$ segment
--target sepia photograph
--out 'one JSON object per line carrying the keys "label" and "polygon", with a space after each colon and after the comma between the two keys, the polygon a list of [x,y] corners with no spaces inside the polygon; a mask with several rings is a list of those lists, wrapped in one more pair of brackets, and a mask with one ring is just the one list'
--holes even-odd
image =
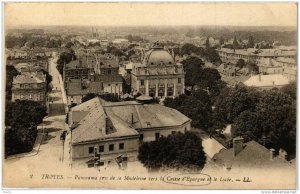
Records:
{"label": "sepia photograph", "polygon": [[2,30],[2,143],[2,187],[13,189],[23,188],[40,189],[67,189],[206,190],[232,189],[247,190],[297,190],[297,163],[296,146],[297,106],[298,2],[99,2],[2,2],[3,9]]}

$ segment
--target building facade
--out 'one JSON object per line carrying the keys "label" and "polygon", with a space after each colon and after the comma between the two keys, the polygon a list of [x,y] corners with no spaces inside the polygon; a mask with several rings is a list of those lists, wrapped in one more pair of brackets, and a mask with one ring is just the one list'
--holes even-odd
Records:
{"label": "building facade", "polygon": [[165,50],[156,42],[153,47],[149,51],[144,54],[143,61],[140,63],[133,63],[131,75],[131,82],[132,92],[135,93],[139,92],[140,93],[148,96],[155,97],[163,98],[168,97],[175,97],[181,94],[184,94],[184,90],[185,86],[184,83],[185,75],[182,64],[176,63],[173,57],[169,52]]}
{"label": "building facade", "polygon": [[229,62],[236,63],[239,59],[243,59],[246,63],[253,63],[257,64],[259,59],[260,60],[264,58],[270,58],[274,59],[278,57],[292,58],[296,58],[297,51],[291,50],[270,49],[256,49],[252,48],[244,49],[236,49],[222,48],[217,50],[218,53],[220,57],[223,62]]}
{"label": "building facade", "polygon": [[39,102],[44,103],[46,102],[46,76],[41,72],[21,72],[21,73],[13,78],[12,89],[12,102],[13,102],[17,100],[30,100]]}
{"label": "building facade", "polygon": [[69,114],[69,119],[68,123],[72,130],[72,160],[77,163],[89,166],[89,162],[93,159],[96,150],[97,154],[100,154],[100,166],[107,165],[112,162],[117,158],[121,156],[125,161],[136,161],[138,153],[139,145],[142,142],[153,141],[161,136],[166,136],[178,132],[184,133],[190,130],[191,126],[191,120],[181,113],[176,110],[157,104],[142,104],[135,101],[113,102],[107,102],[97,97],[72,108]]}

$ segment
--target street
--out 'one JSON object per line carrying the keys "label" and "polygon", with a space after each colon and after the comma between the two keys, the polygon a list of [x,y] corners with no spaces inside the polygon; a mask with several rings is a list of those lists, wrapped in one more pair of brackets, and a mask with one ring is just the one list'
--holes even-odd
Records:
{"label": "street", "polygon": [[62,131],[66,130],[65,117],[66,119],[65,110],[65,105],[63,101],[61,89],[63,88],[59,79],[59,75],[56,66],[57,57],[55,56],[49,60],[49,72],[53,79],[52,83],[53,89],[48,95],[50,100],[49,111],[48,117],[45,117],[43,121],[42,128],[39,132],[43,132],[47,134],[41,144],[38,151],[36,155],[21,157],[5,160],[3,165],[5,166],[6,172],[11,172],[16,171],[25,176],[32,174],[46,172],[52,172],[54,170],[58,172],[62,172],[67,169],[68,163],[64,161],[64,149],[63,142],[60,138]]}

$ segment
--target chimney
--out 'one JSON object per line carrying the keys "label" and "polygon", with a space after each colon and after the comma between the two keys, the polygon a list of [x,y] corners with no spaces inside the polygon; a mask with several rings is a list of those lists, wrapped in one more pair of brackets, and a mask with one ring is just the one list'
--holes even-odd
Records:
{"label": "chimney", "polygon": [[270,151],[270,158],[272,161],[275,157],[275,149],[271,148]]}
{"label": "chimney", "polygon": [[105,134],[110,134],[114,132],[112,123],[111,122],[107,116],[105,119]]}
{"label": "chimney", "polygon": [[133,112],[132,115],[131,124],[134,124]]}
{"label": "chimney", "polygon": [[259,82],[261,82],[261,74],[259,74],[258,77],[259,78]]}
{"label": "chimney", "polygon": [[241,152],[243,149],[243,143],[244,139],[241,137],[237,137],[233,139],[233,153],[235,157],[239,152]]}

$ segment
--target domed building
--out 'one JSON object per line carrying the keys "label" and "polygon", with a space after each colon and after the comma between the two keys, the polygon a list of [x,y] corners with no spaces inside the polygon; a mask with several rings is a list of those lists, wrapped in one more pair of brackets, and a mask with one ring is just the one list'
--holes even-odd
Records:
{"label": "domed building", "polygon": [[175,97],[179,95],[184,93],[184,77],[185,75],[182,64],[176,63],[174,55],[172,55],[161,46],[157,41],[150,50],[145,53],[143,59],[141,63],[134,63],[132,70],[132,80],[131,82],[132,92],[136,93],[137,92],[148,96],[161,98],[168,97]]}

